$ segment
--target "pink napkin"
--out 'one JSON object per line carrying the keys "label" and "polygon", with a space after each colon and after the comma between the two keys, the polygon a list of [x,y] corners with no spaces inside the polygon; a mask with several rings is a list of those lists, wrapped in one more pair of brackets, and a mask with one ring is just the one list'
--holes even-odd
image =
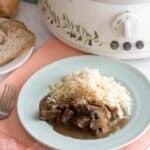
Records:
{"label": "pink napkin", "polygon": [[[72,56],[78,55],[82,55],[84,54],[72,48],[67,46],[61,42],[56,40],[50,40],[40,48],[27,62],[18,69],[11,74],[5,81],[6,82],[12,83],[16,85],[18,94],[25,81],[31,76],[31,75],[42,67],[46,65],[62,58]],[[16,105],[15,103],[15,108],[9,118],[4,120],[0,120],[0,150],[48,150],[48,148],[37,142],[25,131],[20,122],[16,111]],[[149,130],[140,138],[131,144],[121,150],[145,150],[150,144],[150,130]],[[17,104],[17,99],[16,102]]]}

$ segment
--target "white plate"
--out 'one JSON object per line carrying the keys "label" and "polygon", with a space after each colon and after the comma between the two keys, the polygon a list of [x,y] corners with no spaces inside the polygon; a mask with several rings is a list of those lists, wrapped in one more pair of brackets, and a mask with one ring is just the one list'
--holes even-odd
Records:
{"label": "white plate", "polygon": [[[148,126],[150,122],[150,87],[150,83],[145,76],[135,69],[127,65],[114,60],[103,57],[95,56],[79,56],[65,59],[49,65],[45,67],[33,75],[26,83],[22,89],[19,96],[17,108],[19,117],[22,124],[28,133],[36,139],[47,146],[62,150],[105,150],[116,149],[129,143],[143,133],[143,132]],[[128,124],[124,128],[108,137],[103,139],[91,140],[82,140],[64,136],[57,133],[53,130],[52,126],[44,121],[39,120],[38,116],[39,112],[39,103],[42,98],[47,95],[48,91],[48,86],[60,80],[69,73],[83,69],[84,67],[95,68],[99,69],[102,74],[113,77],[117,80],[123,83],[130,91],[133,98],[133,105],[131,118]]]}
{"label": "white plate", "polygon": [[0,66],[0,75],[8,73],[14,70],[20,66],[29,58],[32,53],[33,49],[33,47],[31,48],[15,59],[6,64]]}

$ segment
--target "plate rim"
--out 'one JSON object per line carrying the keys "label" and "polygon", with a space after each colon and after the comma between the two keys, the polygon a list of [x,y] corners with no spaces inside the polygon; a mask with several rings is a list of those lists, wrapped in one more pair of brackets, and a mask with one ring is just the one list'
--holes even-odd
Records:
{"label": "plate rim", "polygon": [[[104,59],[109,61],[113,61],[115,63],[120,63],[118,64],[123,65],[133,70],[141,75],[149,84],[150,86],[150,81],[148,77],[144,75],[145,74],[140,71],[140,70],[135,67],[128,64],[120,60],[117,60],[113,58],[110,58],[106,56],[87,55],[78,55],[80,56],[76,56],[66,57],[61,59],[55,60],[55,61],[44,66],[30,76],[26,82],[24,84],[21,89],[18,97],[17,106],[17,113],[19,117],[19,121],[20,121],[22,126],[28,134],[40,143],[51,148],[57,149],[57,147],[54,147],[47,144],[42,141],[39,140],[36,136],[32,135],[32,133],[27,129],[22,120],[19,113],[19,106],[20,96],[22,92],[22,91],[28,82],[31,78],[34,78],[34,76],[43,70],[52,65],[54,65],[62,62],[68,60],[66,61],[71,60],[75,58],[90,57],[92,57]],[[146,131],[150,129],[150,122],[144,129],[141,133],[140,133],[134,138],[128,142],[125,143],[119,146],[111,148],[111,150],[118,149],[122,148],[130,144],[142,136]]]}
{"label": "plate rim", "polygon": [[18,58],[18,60],[21,56],[25,55],[23,59],[22,59],[18,62],[16,63],[12,66],[1,71],[0,69],[0,75],[3,75],[8,73],[16,69],[26,62],[30,57],[32,55],[34,48],[34,46],[33,46],[26,51],[13,60],[9,62],[7,63],[9,64],[5,64],[1,66],[0,67],[0,68],[6,66],[4,65],[8,66],[6,65],[10,64]]}

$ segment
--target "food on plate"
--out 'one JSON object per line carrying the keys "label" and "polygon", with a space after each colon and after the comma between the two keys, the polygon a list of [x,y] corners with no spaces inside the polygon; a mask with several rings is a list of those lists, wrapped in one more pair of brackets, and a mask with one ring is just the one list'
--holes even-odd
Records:
{"label": "food on plate", "polygon": [[3,17],[11,17],[16,15],[18,8],[20,0],[0,0],[0,16]]}
{"label": "food on plate", "polygon": [[28,50],[34,46],[35,42],[35,35],[29,30],[27,28],[24,23],[21,22],[13,19],[0,19],[0,65],[1,65],[5,64],[19,56],[24,52]]}
{"label": "food on plate", "polygon": [[[85,136],[71,135],[67,135],[70,136],[80,138],[98,138],[105,137],[118,130],[126,125],[131,114],[131,110],[132,100],[128,91],[125,87],[118,82],[115,81],[112,77],[108,77],[100,74],[98,70],[94,69],[90,69],[86,68],[78,72],[71,73],[65,76],[63,80],[58,82],[55,84],[50,86],[49,94],[41,100],[39,108],[39,115],[40,119],[48,122],[53,124],[54,128],[55,129],[64,135],[70,133],[67,129],[71,131],[72,130],[81,133],[85,134]],[[66,131],[66,133],[63,132]]]}

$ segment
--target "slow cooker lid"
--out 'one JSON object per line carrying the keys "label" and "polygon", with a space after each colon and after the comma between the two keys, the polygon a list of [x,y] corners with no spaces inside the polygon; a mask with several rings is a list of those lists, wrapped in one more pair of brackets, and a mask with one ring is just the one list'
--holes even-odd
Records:
{"label": "slow cooker lid", "polygon": [[93,0],[93,1],[106,3],[117,4],[134,4],[141,3],[145,3],[148,2],[146,3],[150,2],[150,0]]}

